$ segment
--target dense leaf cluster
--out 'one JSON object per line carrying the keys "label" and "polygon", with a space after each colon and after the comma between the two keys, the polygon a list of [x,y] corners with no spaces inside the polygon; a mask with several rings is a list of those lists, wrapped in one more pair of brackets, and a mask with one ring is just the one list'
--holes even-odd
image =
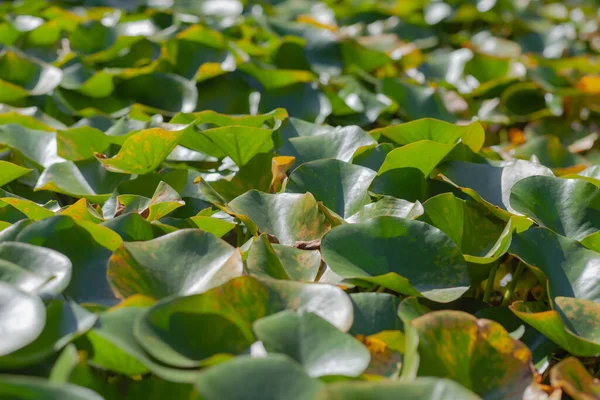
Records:
{"label": "dense leaf cluster", "polygon": [[595,1],[487,0],[323,0],[126,0],[0,1],[0,398],[56,400],[179,399],[215,400],[458,399],[598,399],[600,362],[600,176],[597,124],[600,120],[600,16]]}

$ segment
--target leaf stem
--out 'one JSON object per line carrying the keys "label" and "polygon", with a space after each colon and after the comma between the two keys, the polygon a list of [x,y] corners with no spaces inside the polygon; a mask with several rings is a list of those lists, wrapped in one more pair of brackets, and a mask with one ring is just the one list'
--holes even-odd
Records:
{"label": "leaf stem", "polygon": [[237,220],[236,221],[236,229],[237,243],[237,247],[240,247],[245,243],[244,238],[245,240],[245,235],[241,221]]}
{"label": "leaf stem", "polygon": [[490,271],[487,281],[485,290],[483,298],[484,303],[489,303],[489,302],[494,285],[495,278],[498,268],[499,263],[497,262],[496,262]]}
{"label": "leaf stem", "polygon": [[504,294],[503,300],[501,306],[508,306],[512,297],[517,284],[520,277],[525,268],[525,264],[523,262],[519,262],[517,267],[513,275],[511,282],[510,282],[506,291]]}

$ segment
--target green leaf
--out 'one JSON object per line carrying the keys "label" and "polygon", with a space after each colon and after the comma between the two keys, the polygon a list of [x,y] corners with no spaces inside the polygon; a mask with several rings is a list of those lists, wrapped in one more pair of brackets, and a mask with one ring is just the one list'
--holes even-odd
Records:
{"label": "green leaf", "polygon": [[260,319],[254,323],[253,328],[257,337],[263,344],[268,352],[286,354],[298,362],[311,377],[318,377],[330,375],[338,375],[355,377],[361,374],[369,364],[370,356],[368,350],[358,341],[351,336],[340,331],[331,324],[312,313],[303,313],[299,314],[289,311],[285,311]]}
{"label": "green leaf", "polygon": [[306,163],[295,169],[288,179],[285,192],[292,193],[303,193],[310,192],[317,201],[322,201],[325,206],[344,218],[356,213],[364,206],[370,202],[370,197],[368,193],[368,189],[375,174],[372,170],[335,159],[326,159]]}
{"label": "green leaf", "polygon": [[6,283],[0,281],[0,329],[3,333],[3,339],[0,344],[0,356],[6,356],[28,345],[33,342],[39,337],[43,330],[46,322],[46,313],[44,305],[39,297],[25,293]]}
{"label": "green leaf", "polygon": [[509,252],[531,266],[542,271],[548,280],[549,292],[551,299],[558,296],[573,297],[598,301],[600,297],[600,288],[596,282],[600,279],[598,272],[600,265],[600,253],[588,249],[576,241],[556,234],[546,228],[533,228],[514,236]]}
{"label": "green leaf", "polygon": [[[513,313],[565,350],[576,356],[596,356],[600,351],[600,339],[597,334],[598,330],[596,315],[600,311],[597,303],[587,300],[562,297],[557,297],[553,300],[560,308],[560,314],[558,310],[547,310],[537,302],[525,302],[519,301],[512,304],[510,308]],[[574,329],[572,323],[581,329]]]}
{"label": "green leaf", "polygon": [[[201,294],[165,299],[147,310],[137,322],[135,328],[135,335],[140,344],[155,358],[170,365],[189,368],[209,363],[211,359],[222,360],[247,349],[254,341],[252,323],[259,319],[286,309],[302,312],[313,312],[343,331],[350,327],[352,318],[352,308],[349,298],[341,289],[329,285],[311,284],[266,279],[258,280],[247,275],[230,281],[218,287]],[[195,333],[197,329],[210,329],[212,333],[198,337]]]}
{"label": "green leaf", "polygon": [[75,30],[69,35],[69,40],[73,49],[80,53],[87,54],[95,53],[106,49],[114,43],[116,35],[114,28],[106,27],[98,21],[90,21],[88,22],[79,24]]}
{"label": "green leaf", "polygon": [[442,121],[429,118],[425,118],[398,125],[389,126],[373,130],[369,132],[372,135],[381,135],[400,145],[405,145],[423,140],[427,140],[444,144],[455,144],[459,139],[475,152],[479,151],[483,145],[485,137],[485,133],[480,123],[476,121],[468,125],[457,125]]}
{"label": "green leaf", "polygon": [[559,137],[552,135],[545,135],[547,136],[535,137],[530,139],[515,150],[514,156],[523,159],[530,159],[535,155],[541,164],[551,168],[567,168],[579,164],[585,164],[586,160],[584,157],[571,153],[561,142]]}
{"label": "green leaf", "polygon": [[9,162],[0,160],[0,187],[5,185],[31,172],[32,170]]}
{"label": "green leaf", "polygon": [[111,286],[121,299],[136,294],[140,294],[159,299],[173,295],[185,295],[204,292],[242,274],[243,267],[239,251],[213,235],[199,230],[186,229],[177,231],[159,238],[142,242],[124,242],[109,259],[107,273]]}
{"label": "green leaf", "polygon": [[145,308],[135,307],[123,307],[100,314],[99,323],[85,336],[89,346],[90,363],[107,370],[130,376],[148,373],[149,371],[164,379],[175,382],[193,382],[197,376],[199,371],[195,369],[177,369],[163,364],[150,357],[140,345],[133,334],[133,326],[135,321],[145,312]]}
{"label": "green leaf", "polygon": [[524,179],[516,183],[511,190],[510,201],[511,205],[515,210],[528,216],[540,225],[564,236],[579,240],[600,230],[600,189],[594,185],[583,180],[565,179],[543,176],[537,176]]}
{"label": "green leaf", "polygon": [[77,366],[80,360],[77,350],[74,344],[68,344],[58,357],[52,369],[48,378],[50,382],[57,383],[67,383],[73,371]]}
{"label": "green leaf", "polygon": [[378,176],[390,170],[404,168],[415,168],[421,171],[425,177],[428,177],[435,167],[455,148],[455,144],[445,144],[423,139],[422,141],[414,142],[393,150],[387,154],[384,162],[378,172]]}
{"label": "green leaf", "polygon": [[353,155],[359,148],[376,144],[375,140],[360,128],[356,126],[337,127],[323,126],[302,121],[291,117],[283,123],[279,131],[279,138],[275,140],[277,152],[281,155],[292,156],[296,158],[296,166],[309,161],[331,158],[347,162],[351,162]]}
{"label": "green leaf", "polygon": [[203,231],[210,233],[218,237],[222,237],[236,227],[236,224],[220,219],[212,217],[206,216],[195,216],[189,218],[195,225],[197,227]]}
{"label": "green leaf", "polygon": [[57,155],[56,143],[56,134],[53,132],[49,132],[27,128],[16,124],[7,124],[0,126],[0,144],[8,147],[12,150],[21,154],[28,159],[45,168],[49,167],[53,164],[64,160]]}
{"label": "green leaf", "polygon": [[436,311],[414,319],[411,323],[418,333],[420,362],[418,374],[424,376],[449,377],[476,393],[484,399],[521,399],[526,389],[533,381],[534,373],[531,367],[531,353],[525,345],[509,336],[505,329],[499,324],[490,320],[478,319],[466,313],[458,311]]}
{"label": "green leaf", "polygon": [[46,307],[46,323],[42,332],[35,340],[24,347],[10,354],[0,358],[0,367],[4,369],[16,369],[41,362],[56,352],[60,350],[75,338],[83,334],[93,326],[97,319],[96,315],[87,311],[76,304],[61,300],[54,300]]}
{"label": "green leaf", "polygon": [[457,299],[468,289],[469,285],[466,262],[457,246],[440,230],[422,222],[391,217],[378,217],[364,223],[340,225],[322,238],[321,249],[324,260],[335,273],[347,279],[370,282],[406,295],[421,296],[439,302],[449,302]]}
{"label": "green leaf", "polygon": [[432,197],[423,204],[425,212],[419,219],[432,225],[446,233],[461,250],[467,261],[479,263],[491,263],[507,252],[511,242],[512,225],[510,223],[504,227],[504,223],[489,215],[482,206],[472,201],[465,201],[456,197],[449,192]]}
{"label": "green leaf", "polygon": [[40,191],[44,190],[67,195],[77,198],[85,198],[98,203],[103,203],[108,200],[111,194],[117,187],[120,183],[129,178],[130,176],[107,171],[95,160],[87,160],[76,164],[70,161],[60,162],[54,163],[43,171],[38,180],[34,189],[36,191]]}
{"label": "green leaf", "polygon": [[22,229],[16,237],[16,241],[33,244],[55,250],[67,256],[73,265],[70,284],[62,293],[79,302],[85,302],[112,305],[116,300],[111,290],[106,276],[107,262],[112,253],[96,242],[91,234],[84,228],[80,226],[71,217],[59,215],[29,225]]}
{"label": "green leaf", "polygon": [[520,83],[512,85],[502,93],[501,99],[504,109],[508,112],[516,115],[520,117],[531,117],[535,114],[544,111],[546,108],[545,94],[543,90],[534,83],[528,82],[530,83]]}
{"label": "green leaf", "polygon": [[71,272],[72,266],[70,260],[62,254],[56,251],[24,243],[12,242],[2,242],[0,246],[0,280],[6,282],[27,293],[44,294],[59,294],[67,287],[71,278]]}
{"label": "green leaf", "polygon": [[272,147],[269,140],[273,132],[269,129],[257,128],[245,126],[230,125],[222,127],[205,130],[200,133],[217,146],[223,153],[231,158],[240,167],[246,164],[258,153],[269,151]]}
{"label": "green leaf", "polygon": [[138,132],[127,139],[116,156],[111,158],[106,158],[96,155],[96,157],[109,171],[122,173],[143,174],[151,172],[157,168],[166,158],[179,142],[183,134],[183,130],[177,131],[169,131],[158,128],[152,128]]}
{"label": "green leaf", "polygon": [[29,376],[9,375],[0,375],[0,396],[11,398],[16,395],[18,399],[27,400],[104,400],[101,396],[89,389],[71,384],[56,384],[42,378]]}
{"label": "green leaf", "polygon": [[423,201],[430,197],[431,186],[429,181],[427,180],[422,171],[416,168],[399,168],[386,171],[376,177],[372,182],[371,189],[373,193],[390,196],[410,202]]}
{"label": "green leaf", "polygon": [[279,244],[272,244],[271,246],[283,267],[292,280],[299,281],[314,282],[319,272],[321,265],[321,256],[319,250],[306,250]]}
{"label": "green leaf", "polygon": [[266,234],[262,234],[254,240],[248,252],[246,263],[247,269],[250,274],[259,277],[268,277],[276,279],[290,280],[291,279],[275,252]]}
{"label": "green leaf", "polygon": [[[55,67],[23,53],[9,50],[5,50],[0,53],[0,84],[6,88],[1,89],[0,102],[5,103],[9,103],[13,102],[21,97],[43,95],[53,90],[59,83],[63,76],[62,71]],[[21,95],[24,90],[25,96]]]}
{"label": "green leaf", "polygon": [[14,197],[2,197],[0,200],[0,205],[9,205],[20,212],[28,218],[37,221],[45,219],[51,217],[55,215],[55,213],[37,204],[32,201],[20,198]]}
{"label": "green leaf", "polygon": [[154,239],[154,232],[152,224],[146,220],[137,213],[127,213],[102,223],[101,225],[110,229],[119,235],[124,242],[143,241]]}
{"label": "green leaf", "polygon": [[119,84],[115,88],[115,94],[125,99],[130,99],[135,102],[172,115],[178,112],[193,112],[196,106],[198,97],[198,91],[194,83],[178,75],[168,73],[152,72],[145,74],[141,74],[131,77],[127,77]]}
{"label": "green leaf", "polygon": [[422,215],[424,211],[423,206],[418,201],[414,203],[390,196],[382,196],[381,199],[374,203],[367,204],[354,214],[345,220],[350,223],[356,223],[367,222],[368,220],[382,216],[389,216],[410,219],[415,219]]}
{"label": "green leaf", "polygon": [[448,180],[470,196],[492,208],[496,206],[511,213],[518,213],[510,205],[509,200],[512,187],[519,181],[527,177],[537,175],[554,176],[548,168],[541,165],[522,160],[516,160],[505,163],[500,167],[487,164],[481,164],[459,161],[451,161],[443,164],[439,167],[441,172]]}
{"label": "green leaf", "polygon": [[319,209],[316,200],[310,193],[303,194],[269,194],[251,190],[231,201],[228,206],[233,212],[247,216],[258,228],[262,232],[271,234],[278,238],[280,244],[291,245],[298,241],[309,241],[321,238],[328,228],[325,224],[325,218]]}
{"label": "green leaf", "polygon": [[[354,155],[352,162],[353,164],[363,166],[371,169],[375,171],[378,171],[383,163],[388,153],[392,151],[396,147],[391,143],[381,143],[383,144],[373,145],[369,147],[363,147],[357,151]],[[372,135],[373,130],[369,133]]]}
{"label": "green leaf", "polygon": [[384,78],[381,83],[383,94],[395,100],[399,105],[402,115],[411,120],[422,118],[434,118],[451,122],[456,118],[447,110],[442,101],[439,92],[433,88],[428,86],[418,86],[397,78]]}
{"label": "green leaf", "polygon": [[323,385],[320,381],[311,378],[303,371],[301,367],[286,356],[280,355],[270,355],[264,358],[252,358],[247,356],[239,357],[226,363],[212,367],[201,373],[196,382],[196,390],[207,400],[229,399],[234,400],[276,400],[286,398],[298,400],[308,400],[313,399]]}
{"label": "green leaf", "polygon": [[95,128],[87,126],[83,126],[59,131],[57,133],[57,151],[59,156],[72,161],[79,161],[94,158],[94,153],[103,153],[108,149],[112,142],[110,138],[101,131]]}
{"label": "green leaf", "polygon": [[144,215],[147,211],[147,220],[152,221],[160,219],[167,215],[178,208],[182,207],[185,203],[174,189],[165,182],[161,181],[156,188],[154,193],[147,206],[144,210],[140,210]]}
{"label": "green leaf", "polygon": [[319,394],[316,399],[320,400],[397,400],[400,393],[404,397],[416,400],[478,400],[481,398],[454,381],[449,379],[442,379],[421,377],[411,382],[396,382],[383,380],[376,382],[359,382],[353,381],[333,383],[326,386]]}
{"label": "green leaf", "polygon": [[366,336],[372,335],[384,331],[400,330],[403,324],[397,315],[397,311],[400,301],[398,297],[385,293],[351,293],[350,297],[352,301],[354,310],[354,322],[349,332],[354,335],[360,334]]}

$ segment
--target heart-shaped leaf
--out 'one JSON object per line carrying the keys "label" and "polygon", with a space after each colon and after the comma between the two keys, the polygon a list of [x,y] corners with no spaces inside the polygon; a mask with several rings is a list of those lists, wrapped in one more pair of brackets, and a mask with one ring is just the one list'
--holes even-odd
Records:
{"label": "heart-shaped leaf", "polygon": [[276,400],[284,398],[292,398],[298,400],[309,400],[314,398],[323,385],[320,381],[311,378],[303,371],[301,367],[286,356],[280,355],[270,355],[264,358],[239,357],[234,360],[212,367],[203,372],[195,382],[196,390],[207,400],[229,399],[234,400]]}
{"label": "heart-shaped leaf", "polygon": [[125,180],[129,179],[128,175],[111,172],[104,169],[94,160],[88,160],[76,164],[70,161],[60,162],[54,163],[43,171],[38,180],[34,190],[39,191],[44,190],[67,195],[77,198],[85,198],[98,203],[103,203],[108,199],[119,184]]}
{"label": "heart-shaped leaf", "polygon": [[158,376],[170,381],[192,383],[198,375],[199,369],[177,369],[161,363],[150,356],[138,343],[133,333],[134,322],[145,312],[146,308],[133,306],[120,308],[99,314],[99,323],[86,334],[86,340],[89,345],[90,363],[107,370],[130,376],[147,373],[151,371]]}
{"label": "heart-shaped leaf", "polygon": [[272,147],[271,138],[273,131],[268,129],[259,128],[244,126],[231,125],[207,130],[198,133],[204,136],[215,145],[226,155],[230,157],[240,167],[248,163],[256,154],[269,151]]}
{"label": "heart-shaped leaf", "polygon": [[8,124],[0,126],[0,144],[7,146],[13,151],[21,154],[28,159],[41,166],[48,169],[52,164],[66,160],[58,156],[57,151],[57,142],[55,133],[27,128],[17,124]]}
{"label": "heart-shaped leaf", "polygon": [[16,241],[33,244],[55,250],[63,254],[69,258],[73,266],[70,283],[63,293],[77,301],[113,305],[116,300],[111,290],[106,276],[107,262],[112,253],[96,242],[91,234],[84,228],[77,224],[75,220],[68,216],[58,215],[27,226],[17,235]]}
{"label": "heart-shaped leaf", "polygon": [[393,150],[387,154],[384,162],[378,172],[378,175],[381,175],[387,171],[402,168],[415,168],[421,171],[425,177],[428,177],[435,167],[455,148],[455,144],[448,144],[440,143],[428,140],[423,140],[414,142]]}
{"label": "heart-shaped leaf", "polygon": [[534,228],[513,236],[512,242],[509,252],[528,264],[542,271],[548,280],[550,298],[560,296],[599,301],[600,297],[600,289],[598,285],[600,262],[600,254],[595,251],[588,249],[575,240],[564,237],[544,228]]}
{"label": "heart-shaped leaf", "polygon": [[480,395],[484,399],[521,399],[526,389],[533,381],[534,374],[531,362],[531,353],[525,345],[511,338],[501,324],[485,319],[478,319],[466,313],[458,311],[435,311],[414,319],[411,323],[419,335],[419,350],[420,362],[418,372],[419,376],[449,377]]}
{"label": "heart-shaped leaf", "polygon": [[276,236],[280,243],[286,245],[292,245],[298,241],[309,241],[321,238],[328,228],[325,224],[325,218],[319,209],[316,200],[310,193],[302,194],[269,194],[251,190],[231,201],[227,206],[236,213],[247,216],[258,228],[262,232]]}
{"label": "heart-shaped leaf", "polygon": [[425,118],[398,125],[389,126],[370,131],[370,134],[381,135],[401,145],[405,145],[422,140],[427,140],[447,144],[455,144],[459,139],[470,147],[475,152],[479,151],[483,145],[485,137],[484,129],[478,121],[474,122],[468,125],[457,125],[442,121],[429,118]]}
{"label": "heart-shaped leaf", "polygon": [[547,310],[540,303],[519,301],[512,304],[510,308],[517,316],[547,337],[555,343],[570,353],[577,356],[595,356],[600,353],[600,338],[598,334],[598,323],[595,315],[600,311],[600,306],[593,301],[563,297],[557,297],[553,299],[559,310]]}
{"label": "heart-shaped leaf", "polygon": [[361,147],[377,144],[373,138],[357,126],[351,126],[334,128],[329,126],[322,126],[291,118],[284,122],[279,131],[280,137],[276,146],[277,152],[282,155],[296,157],[296,166],[309,161],[331,158],[343,161],[350,162],[355,152]]}
{"label": "heart-shaped leaf", "polygon": [[371,219],[383,216],[389,216],[410,219],[415,219],[422,215],[424,211],[423,207],[419,201],[414,203],[390,196],[382,196],[381,199],[374,203],[367,204],[354,214],[345,220],[350,223],[356,223],[365,222]]}
{"label": "heart-shaped leaf", "polygon": [[0,280],[11,284],[25,292],[40,294],[60,294],[68,285],[71,278],[71,261],[64,255],[56,251],[24,243],[12,242],[2,242],[0,246]]}
{"label": "heart-shaped leaf", "polygon": [[597,378],[593,377],[581,362],[576,358],[572,357],[568,357],[557,364],[551,369],[550,376],[551,385],[556,388],[561,388],[571,397],[576,400],[598,399],[600,396],[600,382]]}
{"label": "heart-shaped leaf", "polygon": [[467,261],[478,263],[491,263],[507,252],[510,245],[512,226],[510,222],[505,228],[503,222],[488,214],[483,206],[476,203],[462,200],[449,193],[445,193],[431,198],[422,205],[426,213],[419,219],[436,227],[448,235],[461,250]]}
{"label": "heart-shaped leaf", "polygon": [[96,155],[96,157],[109,171],[121,173],[140,174],[151,172],[161,164],[171,152],[179,142],[183,134],[184,130],[176,131],[169,131],[158,128],[152,128],[138,132],[127,139],[116,156],[111,158],[106,158]]}
{"label": "heart-shaped leaf", "polygon": [[370,202],[370,197],[368,193],[368,189],[375,174],[372,170],[335,159],[326,159],[306,163],[295,169],[288,179],[285,192],[292,193],[303,193],[310,192],[317,201],[322,201],[324,205],[344,218],[356,213],[364,206]]}
{"label": "heart-shaped leaf", "polygon": [[[367,281],[404,294],[422,296],[435,301],[448,302],[457,299],[468,289],[469,283],[466,263],[460,251],[450,238],[436,228],[422,222],[391,217],[378,217],[364,223],[342,225],[335,228],[323,237],[321,247],[324,260],[334,272],[345,278]],[[415,246],[417,239],[420,244]]]}
{"label": "heart-shaped leaf", "polygon": [[503,167],[498,167],[488,164],[481,164],[459,161],[452,161],[445,163],[440,166],[441,173],[453,183],[467,194],[477,200],[489,205],[493,208],[496,206],[513,213],[518,213],[511,206],[509,201],[511,190],[517,182],[527,177],[536,175],[549,176],[554,175],[548,168],[538,164],[522,160],[516,160],[505,163]]}
{"label": "heart-shaped leaf", "polygon": [[[182,367],[194,367],[208,361],[213,357],[222,358],[229,354],[236,354],[248,348],[254,341],[252,323],[261,318],[288,309],[303,312],[313,312],[343,331],[347,330],[352,322],[352,307],[349,299],[341,289],[327,285],[271,280],[259,280],[249,277],[240,277],[202,294],[166,299],[151,307],[136,324],[135,334],[140,344],[155,358],[167,364]],[[198,337],[189,326],[198,326],[198,329],[214,329],[213,333]]]}
{"label": "heart-shaped leaf", "polygon": [[0,281],[0,329],[2,332],[3,339],[0,344],[0,356],[6,356],[26,346],[34,341],[39,337],[43,330],[46,322],[46,313],[44,305],[39,297],[25,293],[6,283]]}
{"label": "heart-shaped leaf", "polygon": [[351,336],[340,331],[331,324],[311,312],[298,314],[290,311],[285,311],[257,320],[253,326],[254,331],[269,353],[273,352],[285,354],[296,360],[312,378],[329,375],[357,376],[361,374],[369,364],[370,356],[367,348]]}
{"label": "heart-shaped leaf", "polygon": [[104,153],[109,147],[113,141],[110,136],[105,135],[103,132],[95,128],[87,126],[80,127],[63,130],[57,132],[57,147],[58,155],[68,160],[75,161],[79,161],[94,158],[94,153]]}
{"label": "heart-shaped leaf", "polygon": [[107,274],[112,288],[122,299],[135,294],[141,294],[158,299],[177,294],[184,295],[199,293],[220,285],[231,279],[241,275],[243,268],[239,251],[213,235],[199,230],[183,229],[156,239],[140,242],[124,242],[109,259]]}
{"label": "heart-shaped leaf", "polygon": [[528,216],[541,225],[561,235],[579,240],[591,234],[600,230],[600,189],[594,185],[583,180],[571,179],[564,179],[547,176],[535,176],[521,180],[515,184],[511,190],[510,201],[511,205],[515,210]]}

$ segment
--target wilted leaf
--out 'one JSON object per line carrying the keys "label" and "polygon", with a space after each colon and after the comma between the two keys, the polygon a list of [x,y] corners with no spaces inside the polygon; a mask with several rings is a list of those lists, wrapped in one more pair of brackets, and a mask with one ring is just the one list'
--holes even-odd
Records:
{"label": "wilted leaf", "polygon": [[550,378],[552,386],[563,389],[569,396],[576,400],[588,400],[600,398],[600,381],[592,376],[586,369],[582,363],[577,359],[572,356],[561,361],[551,369]]}
{"label": "wilted leaf", "polygon": [[531,363],[531,353],[526,346],[510,337],[501,325],[490,320],[478,319],[464,312],[452,311],[439,311],[429,313],[413,320],[411,324],[419,334],[419,353],[420,357],[419,376],[449,377],[475,392],[484,399],[521,399],[524,391],[533,380],[534,375]]}

